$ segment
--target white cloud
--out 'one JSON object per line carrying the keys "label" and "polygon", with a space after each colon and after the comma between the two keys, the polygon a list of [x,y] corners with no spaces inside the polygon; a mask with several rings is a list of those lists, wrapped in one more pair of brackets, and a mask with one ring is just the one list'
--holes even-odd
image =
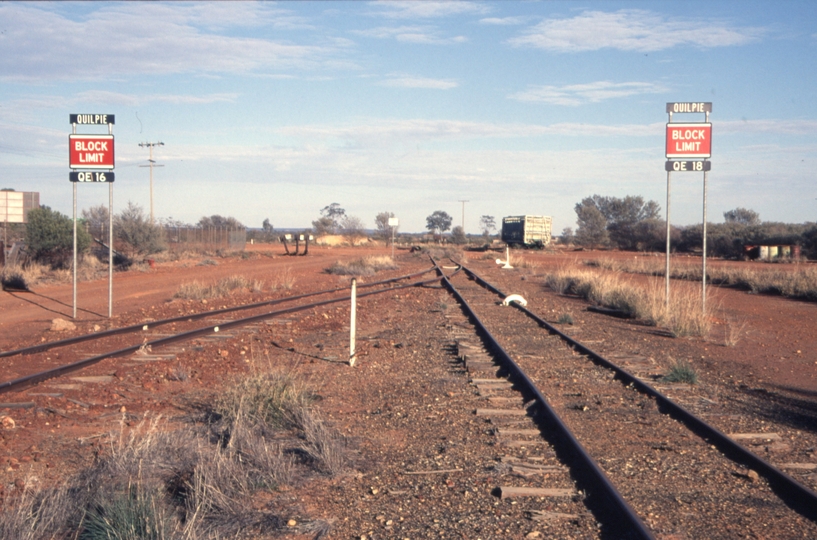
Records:
{"label": "white cloud", "polygon": [[520,25],[525,23],[530,17],[523,17],[519,16],[517,17],[501,17],[503,18],[492,17],[484,18],[479,20],[480,23],[489,25],[506,26]]}
{"label": "white cloud", "polygon": [[588,11],[570,19],[548,19],[529,29],[520,36],[509,40],[510,45],[526,46],[559,52],[575,52],[597,50],[608,48],[631,51],[647,52],[662,50],[678,46],[690,46],[706,48],[742,45],[755,41],[764,33],[763,29],[747,27],[743,28],[732,27],[725,23],[703,19],[670,18],[643,10],[622,10],[615,12]]}
{"label": "white cloud", "polygon": [[447,90],[458,87],[457,81],[419,77],[395,75],[379,83],[380,86],[402,88],[412,88],[435,89]]}
{"label": "white cloud", "polygon": [[588,103],[596,103],[610,99],[620,98],[635,95],[667,92],[668,88],[651,83],[636,82],[616,83],[608,81],[599,81],[593,83],[562,86],[531,86],[527,90],[509,95],[510,99],[527,102],[543,102],[557,105],[576,106]]}
{"label": "white cloud", "polygon": [[663,132],[665,123],[658,123],[643,125],[609,125],[566,123],[547,125],[523,124],[504,124],[441,120],[379,120],[375,119],[354,125],[332,126],[308,125],[284,127],[280,131],[284,136],[340,140],[358,143],[364,141],[371,144],[390,144],[393,140],[422,142],[428,140],[449,139],[454,140],[488,138],[519,138],[551,135],[594,136],[660,136]]}
{"label": "white cloud", "polygon": [[384,8],[370,14],[386,18],[397,19],[436,18],[460,15],[489,13],[491,9],[487,6],[473,2],[465,1],[422,1],[412,0],[406,1],[385,0],[371,3],[375,8]]}
{"label": "white cloud", "polygon": [[[59,14],[57,9],[48,10],[32,5],[0,3],[0,20],[4,20],[5,36],[0,42],[0,72],[3,79],[27,81],[64,79],[79,80],[109,79],[124,75],[143,74],[159,75],[173,73],[245,73],[272,70],[307,69],[343,65],[345,48],[336,42],[328,42],[324,45],[300,45],[252,37],[237,37],[206,32],[194,24],[203,18],[212,19],[212,13],[203,15],[199,5],[182,4],[124,3],[94,11],[79,21]],[[235,24],[246,22],[246,17],[235,17],[226,21]]]}
{"label": "white cloud", "polygon": [[762,119],[758,120],[724,121],[717,121],[713,123],[713,129],[725,133],[741,133],[745,134],[764,133],[770,133],[792,135],[817,135],[817,120],[783,120]]}
{"label": "white cloud", "polygon": [[248,27],[270,26],[277,29],[315,29],[305,17],[296,15],[290,10],[281,9],[279,4],[268,4],[260,2],[206,2],[191,5],[187,7],[187,16],[191,22],[213,29],[241,26]]}
{"label": "white cloud", "polygon": [[137,106],[149,103],[164,103],[198,105],[220,102],[235,102],[239,94],[235,93],[223,93],[198,96],[192,95],[168,94],[146,94],[142,95],[128,94],[106,91],[92,90],[78,93],[72,101],[77,102],[94,102],[106,105],[114,105]]}
{"label": "white cloud", "polygon": [[424,44],[444,45],[462,43],[468,40],[463,36],[441,37],[436,29],[425,26],[400,26],[398,27],[380,27],[364,30],[354,31],[354,33],[362,36],[383,39],[394,39],[401,42]]}

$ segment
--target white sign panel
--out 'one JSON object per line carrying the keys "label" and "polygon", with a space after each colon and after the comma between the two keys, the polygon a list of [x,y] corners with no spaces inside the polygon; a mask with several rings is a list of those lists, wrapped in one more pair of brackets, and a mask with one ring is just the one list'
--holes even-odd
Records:
{"label": "white sign panel", "polygon": [[24,223],[24,196],[23,192],[12,192],[0,191],[0,222],[9,223]]}

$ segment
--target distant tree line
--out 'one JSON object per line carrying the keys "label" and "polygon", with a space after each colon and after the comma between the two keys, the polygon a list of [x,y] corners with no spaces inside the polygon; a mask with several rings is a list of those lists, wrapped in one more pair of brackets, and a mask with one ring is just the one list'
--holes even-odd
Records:
{"label": "distant tree line", "polygon": [[[635,251],[664,251],[666,244],[666,221],[660,217],[661,208],[656,201],[646,201],[640,196],[627,196],[623,198],[595,195],[585,198],[574,206],[577,217],[577,229],[565,228],[561,236],[562,242],[590,247],[613,248]],[[711,256],[736,259],[744,256],[744,245],[801,245],[803,257],[817,258],[817,224],[810,222],[799,224],[791,224],[761,221],[759,214],[753,210],[739,207],[724,213],[724,223],[707,223],[707,254]],[[700,252],[702,248],[702,223],[685,227],[671,227],[671,246],[674,251],[685,252]]]}

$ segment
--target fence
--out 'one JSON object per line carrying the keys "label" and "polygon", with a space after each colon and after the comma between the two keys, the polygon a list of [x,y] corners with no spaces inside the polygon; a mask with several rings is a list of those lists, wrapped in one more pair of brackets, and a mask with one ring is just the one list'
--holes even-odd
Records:
{"label": "fence", "polygon": [[[187,251],[213,251],[218,250],[243,251],[247,238],[247,231],[243,228],[209,227],[163,227],[167,249],[174,252]],[[108,228],[106,224],[96,227],[88,227],[88,232],[95,238],[106,244],[108,243]],[[118,240],[114,237],[114,249],[119,249],[123,247]]]}
{"label": "fence", "polygon": [[175,251],[194,250],[212,250],[223,249],[231,251],[240,251],[244,249],[247,238],[247,232],[245,228],[199,227],[165,227],[165,236],[169,250]]}

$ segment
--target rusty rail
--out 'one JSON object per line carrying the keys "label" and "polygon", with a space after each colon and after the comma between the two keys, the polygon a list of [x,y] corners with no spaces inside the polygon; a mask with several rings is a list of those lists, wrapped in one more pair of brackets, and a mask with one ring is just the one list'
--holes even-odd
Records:
{"label": "rusty rail", "polygon": [[[641,392],[654,398],[658,403],[659,409],[685,425],[694,433],[709,443],[717,447],[725,456],[754,470],[765,477],[773,491],[791,508],[810,520],[817,522],[817,493],[800,483],[795,479],[741,445],[724,433],[664,395],[653,387],[573,338],[564,333],[519,303],[510,304],[532,319],[549,332],[557,335],[575,350],[591,359],[596,364],[611,370],[615,373],[617,379]],[[464,272],[482,286],[505,299],[506,294],[479,276],[472,270],[462,266]]]}

